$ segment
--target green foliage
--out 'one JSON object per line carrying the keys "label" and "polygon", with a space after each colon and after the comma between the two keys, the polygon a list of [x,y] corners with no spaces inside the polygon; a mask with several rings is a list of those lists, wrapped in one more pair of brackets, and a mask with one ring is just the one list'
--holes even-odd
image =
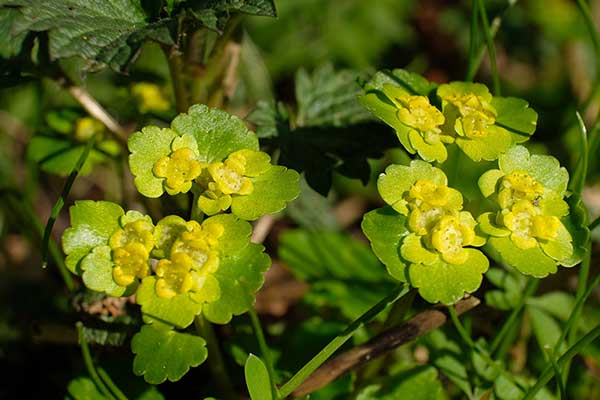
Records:
{"label": "green foliage", "polygon": [[343,315],[351,321],[358,317],[381,298],[381,293],[391,290],[393,284],[378,261],[364,244],[342,233],[326,232],[312,232],[304,230],[289,230],[280,238],[279,256],[293,272],[296,277],[310,284],[310,292],[305,296],[304,301],[316,307],[329,306],[340,310]]}
{"label": "green foliage", "polygon": [[28,31],[49,33],[49,54],[53,60],[75,56],[83,57],[87,62],[87,67],[93,69],[103,65],[107,65],[119,71],[129,62],[146,39],[154,40],[164,44],[173,44],[169,31],[168,20],[148,22],[140,0],[113,0],[106,2],[71,0],[39,3],[31,0],[16,0],[3,3],[17,6],[20,13],[15,19],[11,28],[11,33],[18,36]]}
{"label": "green foliage", "polygon": [[365,185],[370,177],[370,168],[366,158],[380,158],[384,149],[391,147],[390,137],[384,132],[373,133],[378,130],[370,121],[370,116],[358,104],[356,97],[360,92],[360,88],[356,82],[358,72],[347,70],[335,71],[331,65],[325,65],[315,70],[311,75],[302,69],[295,76],[295,95],[298,106],[296,117],[292,120],[281,104],[272,104],[260,103],[258,108],[249,116],[249,120],[257,125],[258,132],[264,137],[269,137],[281,150],[280,164],[304,173],[307,182],[315,190],[323,195],[327,195],[333,182],[332,173],[336,172],[351,178],[360,179]]}
{"label": "green foliage", "polygon": [[131,349],[135,355],[133,368],[136,375],[143,375],[147,383],[158,384],[167,380],[176,381],[186,374],[190,367],[198,366],[206,360],[208,354],[205,340],[201,337],[169,330],[157,329],[151,326],[145,326],[132,338]]}
{"label": "green foliage", "polygon": [[246,361],[244,369],[247,387],[252,400],[273,400],[271,389],[271,385],[269,375],[266,367],[263,361],[258,357],[250,353]]}
{"label": "green foliage", "polygon": [[362,389],[355,399],[360,400],[389,400],[403,398],[430,400],[441,400],[446,398],[444,392],[443,387],[438,378],[438,373],[434,367],[423,366],[401,372],[388,376],[380,382],[369,385]]}

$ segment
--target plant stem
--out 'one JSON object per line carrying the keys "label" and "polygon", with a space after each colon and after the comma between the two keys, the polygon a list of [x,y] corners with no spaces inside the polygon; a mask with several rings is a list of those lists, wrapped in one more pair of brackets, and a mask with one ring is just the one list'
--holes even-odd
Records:
{"label": "plant stem", "polygon": [[523,308],[528,297],[534,294],[537,289],[539,285],[539,280],[534,278],[529,278],[527,285],[519,302],[513,310],[492,342],[490,349],[490,353],[494,353],[498,348],[502,342],[504,338],[508,333],[513,325],[517,320]]}
{"label": "plant stem", "polygon": [[280,388],[280,397],[284,398],[289,395],[298,387],[322,364],[328,359],[364,324],[369,322],[374,318],[389,305],[393,303],[410,291],[407,285],[402,284],[398,286],[387,296],[368,310],[356,320],[351,323],[348,327],[330,342],[316,355],[306,364],[286,383]]}
{"label": "plant stem", "polygon": [[181,113],[186,112],[189,106],[189,97],[186,86],[183,70],[182,54],[179,51],[175,46],[167,47],[169,46],[162,46],[163,50],[167,59],[175,97],[177,112]]}
{"label": "plant stem", "polygon": [[[557,360],[556,364],[560,368],[584,348],[594,341],[600,334],[600,325],[598,325],[585,335],[576,343],[572,346]],[[523,400],[528,400],[533,399],[540,389],[547,384],[554,375],[554,368],[549,364],[544,370],[533,387],[529,389],[529,390],[524,397]]]}
{"label": "plant stem", "polygon": [[248,312],[250,317],[253,328],[261,353],[261,355],[266,365],[270,380],[271,384],[271,391],[274,399],[278,399],[279,397],[277,388],[275,384],[275,380],[276,376],[272,358],[270,350],[266,342],[259,318],[254,308],[255,307],[250,307]]}
{"label": "plant stem", "polygon": [[448,308],[449,314],[454,325],[462,339],[471,349],[475,348],[475,344],[466,330],[460,321],[454,306],[449,306]]}
{"label": "plant stem", "polygon": [[474,77],[475,73],[475,69],[478,64],[477,61],[477,50],[478,28],[478,7],[476,3],[476,0],[472,0],[471,5],[471,16],[470,33],[469,52],[468,65],[466,77],[466,81],[472,81]]}
{"label": "plant stem", "polygon": [[49,246],[49,242],[54,224],[58,215],[62,209],[69,194],[73,184],[85,162],[96,140],[96,135],[94,135],[87,142],[82,153],[70,173],[66,181],[60,196],[55,203],[52,209],[51,213],[44,230],[42,241],[42,268],[47,268],[47,263]]}
{"label": "plant stem", "polygon": [[554,371],[556,378],[560,400],[566,400],[567,398],[565,387],[560,370],[560,368],[557,363],[553,352],[549,351],[551,352],[547,352],[548,358]]}
{"label": "plant stem", "polygon": [[[573,177],[569,185],[571,190],[576,193],[581,194],[586,181],[588,166],[588,143],[587,130],[584,122],[579,112],[576,112],[576,119],[577,119],[580,136],[579,135],[580,153],[581,155],[578,160]],[[585,289],[585,282],[584,287]]]}
{"label": "plant stem", "polygon": [[589,230],[592,231],[597,227],[600,225],[600,217],[599,215],[589,226]]}
{"label": "plant stem", "polygon": [[485,39],[487,44],[488,54],[490,60],[492,75],[493,83],[494,95],[498,96],[502,94],[501,93],[500,81],[497,67],[496,58],[496,53],[494,43],[494,37],[491,32],[486,10],[483,0],[477,0],[479,7],[483,31]]}
{"label": "plant stem", "polygon": [[[486,45],[483,44],[479,46],[475,63],[472,69],[468,71],[465,81],[472,81],[482,61],[485,54]],[[502,22],[502,16],[504,15],[519,1],[517,0],[509,0],[509,3],[507,7],[503,12],[501,16],[496,16],[493,20],[491,24],[490,31],[492,38],[496,35],[499,29]]]}
{"label": "plant stem", "polygon": [[79,338],[79,342],[81,349],[83,358],[90,377],[97,387],[100,392],[105,396],[110,399],[115,399],[115,398],[104,383],[100,378],[95,368],[90,352],[89,347],[84,334],[83,329],[83,325],[81,322],[77,322],[76,325],[78,333]]}
{"label": "plant stem", "polygon": [[129,399],[127,397],[114,382],[103,368],[99,367],[98,366],[97,371],[97,372],[100,377],[103,381],[114,394],[118,400],[125,400]]}
{"label": "plant stem", "polygon": [[233,385],[227,372],[224,359],[221,352],[218,341],[213,328],[212,324],[208,321],[200,314],[196,317],[194,321],[197,332],[205,339],[207,343],[209,368],[212,376],[216,383],[221,393],[226,400],[236,400],[238,397],[233,389]]}

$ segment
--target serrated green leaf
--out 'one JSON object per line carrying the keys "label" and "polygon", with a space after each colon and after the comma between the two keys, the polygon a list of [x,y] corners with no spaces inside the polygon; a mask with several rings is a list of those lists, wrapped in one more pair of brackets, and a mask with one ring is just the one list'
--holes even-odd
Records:
{"label": "serrated green leaf", "polygon": [[98,1],[73,0],[40,2],[35,0],[15,0],[12,4],[20,6],[19,10],[23,15],[13,32],[17,34],[28,31],[42,32],[47,31],[49,35],[49,47],[50,55],[53,60],[75,56],[83,57],[88,62],[87,67],[95,67],[107,65],[117,70],[122,69],[132,58],[145,40],[150,39],[166,44],[173,44],[168,28],[168,19],[149,23],[139,0],[120,0]]}
{"label": "serrated green leaf", "polygon": [[232,198],[231,210],[234,215],[246,220],[255,220],[264,215],[275,213],[284,209],[286,205],[289,201],[293,200],[299,195],[300,191],[298,184],[300,177],[296,171],[280,166],[271,166],[268,170],[253,179],[254,189],[248,196],[236,196]]}
{"label": "serrated green leaf", "polygon": [[556,291],[554,292],[550,292],[537,297],[531,297],[527,299],[527,304],[535,307],[563,321],[567,321],[570,316],[575,304],[575,300],[574,296],[565,292]]}
{"label": "serrated green leaf", "polygon": [[84,284],[90,289],[96,291],[105,293],[111,296],[118,297],[123,295],[132,293],[137,285],[137,282],[128,287],[119,286],[113,279],[113,269],[114,265],[111,254],[111,248],[107,245],[94,247],[92,251],[81,260],[80,268],[83,271],[82,276]]}
{"label": "serrated green leaf", "polygon": [[62,237],[62,244],[65,254],[67,254],[66,263],[67,267],[75,274],[79,274],[80,270],[78,265],[81,259],[87,255],[94,247],[108,244],[108,240],[113,233],[120,228],[119,223],[119,219],[124,213],[123,209],[117,204],[105,201],[98,201],[84,200],[82,201],[76,201],[74,205],[69,208],[70,215],[71,227],[65,230]]}
{"label": "serrated green leaf", "polygon": [[273,138],[278,136],[287,134],[290,129],[289,115],[283,103],[279,102],[273,102],[259,101],[256,106],[256,107],[245,119],[257,127],[256,131],[258,138]]}
{"label": "serrated green leaf", "polygon": [[161,157],[168,156],[171,152],[171,145],[173,141],[178,136],[175,132],[169,129],[163,129],[153,126],[148,126],[130,136],[128,140],[128,147],[131,153],[129,156],[129,167],[135,178],[134,182],[138,191],[144,196],[153,198],[160,197],[164,192],[163,183],[163,179],[155,176],[153,172],[153,168],[155,164]]}
{"label": "serrated green leaf", "polygon": [[152,276],[143,279],[137,291],[136,301],[141,307],[144,320],[146,323],[155,325],[163,329],[172,326],[179,328],[184,328],[190,325],[193,321],[195,316],[201,312],[203,304],[193,301],[187,293],[177,295],[171,298],[164,298],[157,295],[155,289],[156,278]]}
{"label": "serrated green leaf", "polygon": [[327,307],[339,309],[344,317],[352,320],[357,318],[380,300],[382,292],[391,290],[393,283],[376,257],[372,254],[367,246],[343,233],[327,232],[313,232],[299,229],[286,231],[280,238],[279,253],[280,258],[292,271],[296,277],[310,284],[310,292],[303,297],[305,302],[316,307]]}
{"label": "serrated green leaf", "polygon": [[295,75],[295,91],[298,110],[296,121],[296,126],[346,126],[369,120],[372,116],[357,102],[357,97],[360,92],[360,88],[356,81],[359,72],[348,70],[335,71],[331,64],[326,64],[316,69],[310,76],[304,69],[300,69]]}
{"label": "serrated green leaf", "polygon": [[246,361],[244,369],[246,383],[250,396],[251,400],[273,400],[272,394],[270,378],[266,367],[263,361],[258,357],[253,354],[250,354]]}
{"label": "serrated green leaf", "polygon": [[423,400],[442,400],[446,398],[445,390],[438,377],[438,373],[435,368],[428,366],[421,366],[388,376],[376,383],[371,384],[367,386],[358,393],[356,400],[391,400],[400,399]]}
{"label": "serrated green leaf", "polygon": [[86,376],[80,376],[80,377],[73,379],[68,383],[67,390],[69,395],[75,400],[105,400],[106,398],[98,389],[94,382],[90,378]]}
{"label": "serrated green leaf", "polygon": [[361,226],[363,231],[369,240],[374,253],[383,262],[391,276],[404,283],[407,279],[405,273],[406,265],[400,257],[400,244],[409,232],[406,226],[406,217],[398,213],[389,206],[368,212],[363,218]]}
{"label": "serrated green leaf", "polygon": [[230,17],[230,13],[239,12],[252,15],[267,16],[276,17],[276,10],[273,0],[207,0],[202,2],[196,3],[192,2],[190,10],[191,14],[197,18],[199,22],[208,28],[218,32],[222,32],[226,25]]}
{"label": "serrated green leaf", "polygon": [[264,281],[263,273],[270,267],[270,257],[264,253],[264,246],[251,243],[236,254],[231,254],[220,259],[219,267],[214,274],[219,283],[221,294],[219,299],[211,303],[206,304],[202,310],[205,317],[212,322],[222,324],[228,323],[234,315],[239,315],[244,313],[254,304],[255,294],[262,285]]}
{"label": "serrated green leaf", "polygon": [[15,26],[19,24],[19,20],[22,16],[18,9],[5,7],[7,8],[0,8],[0,57],[7,59],[15,56],[20,53],[23,42],[28,32],[15,33]]}
{"label": "serrated green leaf", "polygon": [[230,154],[238,150],[244,149],[259,150],[258,145],[258,140],[255,134],[247,129],[242,120],[221,110],[210,108],[204,105],[193,105],[187,112],[176,117],[172,122],[171,127],[175,131],[180,135],[189,134],[195,138],[198,146],[198,150],[201,161],[206,162],[222,161]]}
{"label": "serrated green leaf", "polygon": [[159,384],[167,380],[174,382],[182,378],[188,371],[190,367],[195,367],[201,364],[206,360],[208,353],[205,340],[201,337],[169,330],[156,329],[151,326],[145,325],[133,338],[131,344],[132,351],[135,355],[133,366],[134,373],[139,376],[143,375],[146,382],[153,384]]}

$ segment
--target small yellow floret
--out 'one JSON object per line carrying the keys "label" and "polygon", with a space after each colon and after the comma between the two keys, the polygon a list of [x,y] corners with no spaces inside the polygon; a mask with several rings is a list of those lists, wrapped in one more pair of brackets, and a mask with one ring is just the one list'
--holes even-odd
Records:
{"label": "small yellow floret", "polygon": [[84,117],[77,120],[75,128],[75,139],[82,141],[86,141],[96,134],[101,133],[105,130],[104,125],[99,121],[93,118],[88,117]]}
{"label": "small yellow floret", "polygon": [[189,221],[187,224],[187,231],[182,233],[179,239],[174,242],[171,250],[171,254],[186,254],[193,262],[193,267],[198,271],[203,271],[214,272],[218,266],[219,260],[218,253],[214,248],[218,243],[219,238],[224,234],[224,228],[221,224],[216,224],[201,225],[195,221]]}
{"label": "small yellow floret", "polygon": [[450,190],[446,185],[439,185],[429,180],[417,180],[408,193],[406,200],[413,203],[417,207],[423,207],[444,206],[448,203]]}
{"label": "small yellow floret", "polygon": [[125,246],[113,249],[113,260],[115,265],[113,269],[113,278],[115,282],[121,286],[128,286],[137,278],[141,279],[149,275],[150,271],[149,262],[149,255],[144,245],[138,242],[133,242],[125,245]]}
{"label": "small yellow floret", "polygon": [[540,209],[536,207],[530,202],[526,200],[521,200],[514,205],[510,211],[504,210],[502,217],[505,226],[512,231],[511,239],[519,248],[528,249],[537,246],[537,239],[548,240],[552,239],[556,237],[561,224],[559,218],[552,216],[540,215]]}
{"label": "small yellow floret", "polygon": [[224,162],[219,162],[213,163],[208,166],[208,170],[216,185],[216,189],[225,195],[236,194],[246,195],[251,193],[253,190],[253,184],[250,178],[244,176],[245,168],[245,159],[242,157],[237,157],[233,158],[229,158]]}
{"label": "small yellow floret", "polygon": [[423,132],[441,133],[439,126],[443,124],[445,120],[443,114],[435,107],[431,105],[428,98],[424,96],[412,96],[404,96],[394,99],[399,107],[398,113],[398,117],[402,123]]}
{"label": "small yellow floret", "polygon": [[193,277],[191,273],[193,265],[192,259],[187,255],[182,253],[172,254],[171,259],[163,259],[158,262],[156,270],[157,279],[155,288],[158,296],[165,298],[171,298],[179,294],[186,293],[192,289],[193,285]]}
{"label": "small yellow floret", "polygon": [[162,157],[154,164],[153,171],[154,175],[160,178],[165,178],[165,185],[170,194],[174,194],[187,192],[191,188],[192,182],[195,179],[201,174],[203,168],[203,164],[197,160],[195,155],[192,149],[183,147],[175,151],[168,156]]}
{"label": "small yellow floret", "polygon": [[494,108],[489,103],[473,93],[452,96],[446,99],[457,108],[461,116],[462,132],[466,137],[473,138],[486,136],[488,127],[494,124],[496,119]]}
{"label": "small yellow floret", "polygon": [[142,113],[151,112],[162,112],[170,110],[170,104],[162,92],[160,87],[156,84],[141,82],[143,83],[137,83],[132,86],[132,93],[137,99],[139,104],[139,108]]}
{"label": "small yellow floret", "polygon": [[112,235],[109,241],[110,247],[114,250],[132,243],[138,243],[142,245],[148,253],[151,251],[155,243],[153,232],[154,227],[151,223],[144,219],[140,219],[135,221],[127,223],[124,228],[117,231]]}
{"label": "small yellow floret", "polygon": [[522,200],[534,202],[541,197],[544,192],[544,187],[526,172],[524,171],[515,171],[504,176],[501,181],[501,186],[498,195],[498,202],[502,208],[509,208],[514,204]]}
{"label": "small yellow floret", "polygon": [[433,228],[431,236],[431,244],[440,254],[443,260],[452,264],[463,264],[468,258],[468,253],[463,247],[471,245],[476,236],[473,227],[462,223],[458,216],[449,215],[441,218],[437,225]]}

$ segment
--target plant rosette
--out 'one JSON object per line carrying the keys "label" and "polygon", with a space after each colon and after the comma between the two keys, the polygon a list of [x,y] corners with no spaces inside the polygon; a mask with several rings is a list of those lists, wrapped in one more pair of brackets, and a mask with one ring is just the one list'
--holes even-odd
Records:
{"label": "plant rosette", "polygon": [[[469,158],[475,161],[485,160],[492,161],[515,144],[526,141],[535,130],[537,122],[537,113],[529,107],[527,101],[509,97],[493,97],[485,85],[465,82],[454,82],[438,86],[417,75],[400,69],[390,71],[380,71],[369,81],[362,86],[365,92],[358,100],[376,116],[395,129],[398,139],[407,151],[412,154],[417,153],[423,160],[443,163],[448,157],[447,144],[455,143]],[[441,109],[436,106],[438,98],[441,103]]]}
{"label": "plant rosette", "polygon": [[370,241],[373,251],[386,266],[393,277],[401,281],[407,281],[419,290],[422,297],[433,303],[453,304],[465,295],[478,289],[481,284],[483,274],[490,264],[484,254],[476,248],[485,244],[485,239],[477,233],[475,220],[469,211],[463,211],[463,199],[461,193],[447,186],[447,178],[442,171],[421,160],[413,160],[409,166],[391,164],[378,179],[378,190],[383,199],[389,206],[366,213],[362,223],[362,229]]}
{"label": "plant rosette", "polygon": [[135,179],[135,185],[141,194],[148,197],[159,197],[165,192],[171,195],[192,191],[197,194],[198,208],[206,215],[212,215],[229,210],[238,217],[247,220],[254,220],[263,215],[278,212],[299,195],[299,173],[281,166],[272,165],[269,155],[260,151],[256,134],[248,130],[242,120],[223,111],[202,105],[194,105],[185,114],[181,114],[173,120],[170,128],[146,127],[132,135],[128,142],[130,151],[129,164]]}
{"label": "plant rosette", "polygon": [[580,222],[584,219],[577,217],[578,210],[572,210],[565,199],[569,177],[567,170],[554,157],[546,155],[531,155],[524,146],[515,146],[498,158],[498,168],[487,171],[480,177],[478,184],[484,197],[490,200],[494,207],[492,211],[481,214],[478,219],[481,230],[489,236],[485,249],[490,256],[510,265],[525,274],[540,278],[557,271],[557,266],[573,267],[580,262],[582,252],[580,240],[574,242],[574,238],[586,237],[586,227]]}

